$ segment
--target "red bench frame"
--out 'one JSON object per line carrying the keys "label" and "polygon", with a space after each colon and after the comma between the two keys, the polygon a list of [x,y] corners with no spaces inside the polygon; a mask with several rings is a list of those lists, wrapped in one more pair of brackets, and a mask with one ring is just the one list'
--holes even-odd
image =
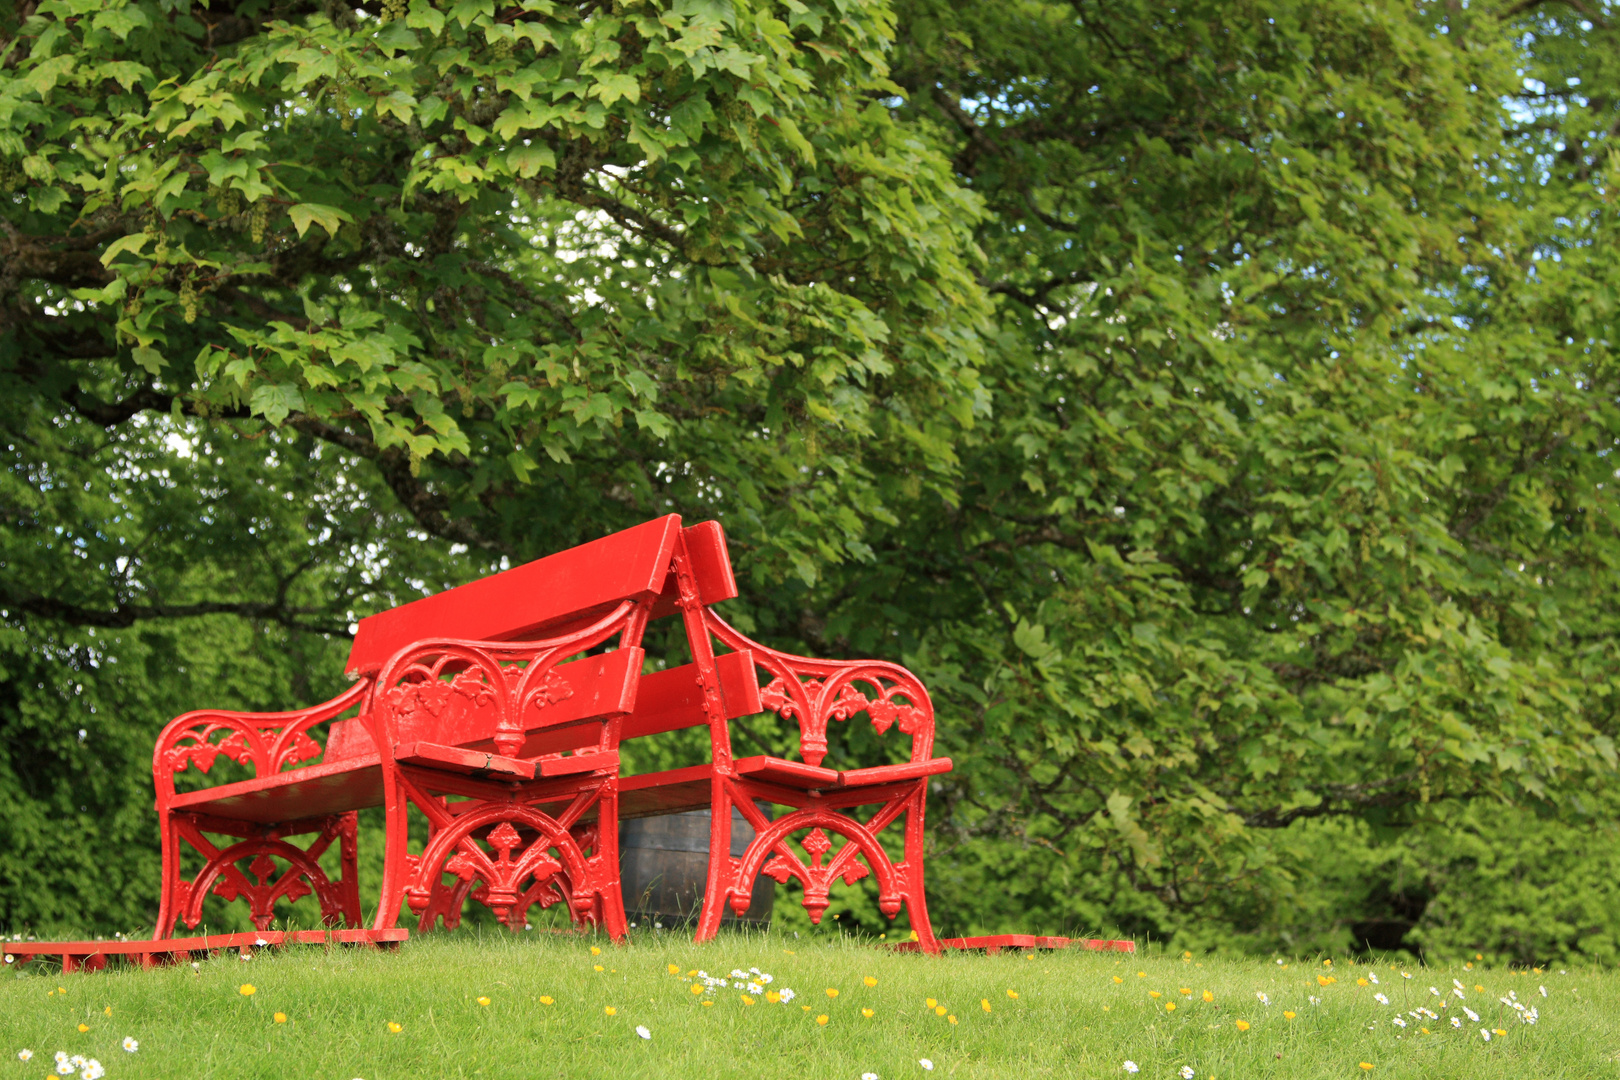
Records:
{"label": "red bench frame", "polygon": [[[897,665],[879,661],[825,661],[774,651],[744,637],[711,609],[737,594],[723,532],[714,521],[686,528],[669,516],[361,621],[347,667],[356,685],[320,706],[284,713],[191,712],[168,724],[153,751],[164,868],[157,938],[171,938],[177,922],[196,926],[206,895],[247,899],[254,926],[269,929],[276,901],[315,893],[325,922],[360,926],[356,810],[381,805],[385,815],[384,875],[372,931],[391,930],[407,904],[423,928],[456,925],[469,895],[516,929],[534,904],[566,903],[574,920],[623,938],[626,928],[618,874],[618,819],[711,806],[711,856],[697,939],[714,937],[726,903],[745,912],[756,875],[800,880],[811,919],[820,922],[833,880],[876,876],[881,909],[892,919],[906,906],[921,949],[937,951],[923,888],[923,828],[928,779],[951,768],[949,759],[932,757],[933,707],[919,680]],[[827,725],[862,713],[883,733],[893,726],[912,740],[907,762],[874,768],[826,769]],[[620,741],[702,724],[709,728],[710,762],[640,777],[620,775]],[[801,760],[733,756],[728,721],[768,709],[799,724]],[[642,638],[650,620],[679,614],[693,662],[643,676]],[[221,754],[255,769],[254,779],[178,793],[173,777],[193,766],[206,773]],[[757,831],[741,858],[729,855],[733,804]],[[430,837],[421,857],[407,853],[411,813],[427,818]],[[904,856],[894,862],[877,835],[904,816]],[[182,844],[203,857],[203,870],[188,877],[182,873]],[[317,862],[337,842],[340,874],[331,881]],[[793,808],[773,821],[760,812],[756,799]],[[332,721],[324,751],[312,730]],[[835,853],[828,831],[847,840]],[[208,832],[236,840],[220,848]],[[849,811],[876,806],[863,821]],[[288,838],[312,835],[301,849]]]}

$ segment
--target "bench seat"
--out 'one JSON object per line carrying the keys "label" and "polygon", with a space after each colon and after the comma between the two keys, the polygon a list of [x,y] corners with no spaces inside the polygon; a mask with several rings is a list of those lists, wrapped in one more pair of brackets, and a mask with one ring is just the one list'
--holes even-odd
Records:
{"label": "bench seat", "polygon": [[[893,796],[892,785],[951,771],[950,757],[844,771],[834,770],[764,755],[734,760],[733,766],[740,778],[774,789],[773,797],[784,805],[840,808],[884,802]],[[709,807],[714,766],[705,764],[620,778],[620,819],[632,819]]]}

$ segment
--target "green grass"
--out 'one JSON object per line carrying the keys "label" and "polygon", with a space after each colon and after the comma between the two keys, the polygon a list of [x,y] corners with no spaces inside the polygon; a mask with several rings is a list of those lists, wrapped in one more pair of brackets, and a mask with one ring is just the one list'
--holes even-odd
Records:
{"label": "green grass", "polygon": [[[924,1077],[1122,1077],[1126,1058],[1139,1064],[1141,1080],[1172,1080],[1185,1065],[1207,1080],[1365,1076],[1402,1077],[1533,1080],[1620,1076],[1620,979],[1594,970],[1531,972],[1410,967],[1411,980],[1389,966],[1245,960],[1067,953],[905,956],[859,941],[736,934],[699,947],[680,935],[638,936],[629,947],[565,935],[419,935],[397,952],[294,947],[245,962],[230,957],[150,972],[124,968],[65,977],[38,964],[0,983],[0,1079],[50,1076],[55,1050],[100,1059],[110,1077],[350,1078],[487,1077],[653,1077],[675,1080],[757,1077],[797,1080]],[[695,968],[718,974],[757,966],[799,995],[792,1004],[744,1003],[736,989],[694,996],[683,974]],[[1437,1006],[1429,986],[1450,990],[1455,976],[1483,1021],[1454,1032],[1441,1009],[1442,1020],[1391,1026],[1398,1007]],[[1511,990],[1541,1011],[1538,1025],[1522,1025],[1496,1000]],[[925,998],[937,998],[957,1024],[925,1007]],[[1487,1025],[1508,1031],[1486,1043],[1478,1032]],[[125,1035],[140,1040],[136,1054],[119,1049]],[[36,1053],[27,1065],[13,1057],[24,1046]],[[1316,976],[1330,972],[1338,982],[1322,987]],[[1356,985],[1373,973],[1379,985]]]}

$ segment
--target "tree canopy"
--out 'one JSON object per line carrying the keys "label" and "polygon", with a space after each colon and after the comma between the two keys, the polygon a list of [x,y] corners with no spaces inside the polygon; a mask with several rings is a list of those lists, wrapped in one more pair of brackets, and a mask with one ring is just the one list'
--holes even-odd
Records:
{"label": "tree canopy", "polygon": [[[1226,3],[673,0],[366,0],[20,0],[0,22],[0,419],[3,431],[0,909],[11,922],[138,925],[156,842],[142,838],[149,737],[174,713],[203,704],[286,707],[336,690],[348,628],[357,616],[670,510],[724,522],[745,585],[734,615],[757,636],[799,651],[902,659],[935,689],[942,749],[958,761],[931,806],[936,919],[950,928],[1124,929],[1186,940],[1342,944],[1419,892],[1412,947],[1453,948],[1506,931],[1456,927],[1447,874],[1491,821],[1613,822],[1615,499],[1611,134],[1620,116],[1608,17],[1565,4]],[[128,838],[121,886],[83,879],[98,825]],[[1584,909],[1527,950],[1576,950],[1593,917]],[[855,919],[874,907],[856,886],[841,901]]]}

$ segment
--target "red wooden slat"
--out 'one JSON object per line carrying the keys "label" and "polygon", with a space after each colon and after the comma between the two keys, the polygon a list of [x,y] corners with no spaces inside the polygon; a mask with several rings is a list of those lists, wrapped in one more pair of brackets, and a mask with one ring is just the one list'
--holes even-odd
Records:
{"label": "red wooden slat", "polygon": [[379,759],[375,755],[286,771],[275,776],[244,781],[177,795],[170,804],[173,810],[194,811],[228,819],[272,824],[382,805],[383,789]]}
{"label": "red wooden slat", "polygon": [[763,756],[756,756],[735,760],[736,771],[746,778],[815,790],[836,787],[839,779],[838,771],[789,760]]}
{"label": "red wooden slat", "polygon": [[[738,591],[723,530],[719,522],[709,521],[682,529],[682,535],[700,603],[709,606],[737,597]],[[651,618],[656,620],[676,613],[678,593],[675,578],[672,573],[664,584],[663,590],[652,608]]]}
{"label": "red wooden slat", "polygon": [[397,758],[400,762],[444,769],[466,775],[527,780],[535,777],[535,765],[531,762],[505,757],[491,752],[477,751],[425,742],[400,745]]}
{"label": "red wooden slat", "polygon": [[375,674],[398,650],[426,637],[478,640],[516,640],[540,635],[547,625],[579,617],[626,599],[644,599],[662,590],[681,521],[678,515],[669,515],[641,525],[361,620],[346,668],[350,675]]}
{"label": "red wooden slat", "polygon": [[606,769],[616,769],[620,760],[618,751],[603,751],[592,753],[578,754],[566,757],[549,757],[541,759],[538,763],[538,775],[545,777],[565,776]]}
{"label": "red wooden slat", "polygon": [[[643,677],[634,710],[625,720],[621,730],[621,739],[642,737],[704,724],[708,720],[703,710],[703,696],[697,664],[687,664]],[[728,719],[756,714],[762,710],[752,654],[746,651],[716,657],[716,664]]]}
{"label": "red wooden slat", "polygon": [[842,771],[839,775],[838,788],[847,788],[888,783],[940,774],[951,771],[953,761],[949,758],[935,758],[931,760]]}

